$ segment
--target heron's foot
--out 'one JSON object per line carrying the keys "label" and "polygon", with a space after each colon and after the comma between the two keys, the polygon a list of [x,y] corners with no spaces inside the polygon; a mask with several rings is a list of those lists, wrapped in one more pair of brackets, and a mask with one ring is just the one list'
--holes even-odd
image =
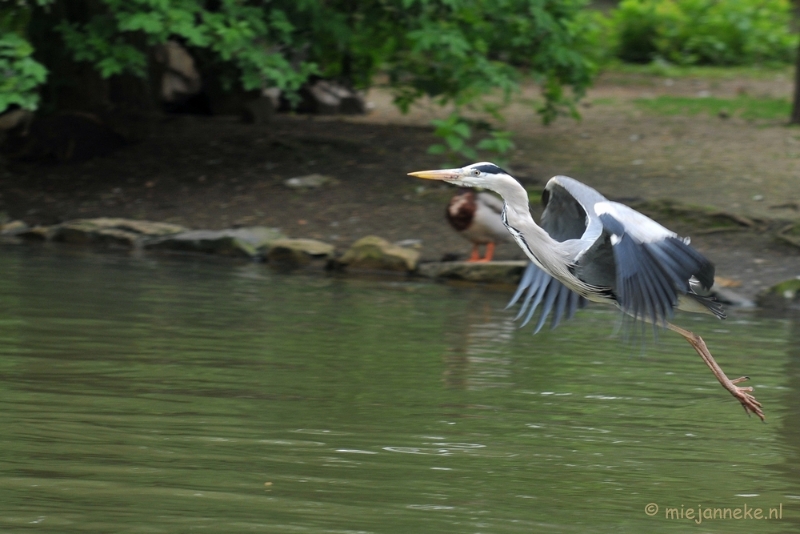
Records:
{"label": "heron's foot", "polygon": [[486,263],[492,261],[488,258],[478,258],[474,259],[470,258],[470,259],[466,261],[469,263]]}
{"label": "heron's foot", "polygon": [[724,385],[741,404],[748,415],[752,413],[758,416],[762,421],[766,420],[763,412],[761,403],[757,401],[753,395],[750,394],[754,391],[752,387],[739,387],[735,385],[749,379],[747,376],[743,376],[734,380],[728,380],[729,384]]}

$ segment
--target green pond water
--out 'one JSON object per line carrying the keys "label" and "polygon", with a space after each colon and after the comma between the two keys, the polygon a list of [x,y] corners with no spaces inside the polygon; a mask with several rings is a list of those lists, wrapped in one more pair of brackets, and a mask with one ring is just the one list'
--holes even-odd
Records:
{"label": "green pond water", "polygon": [[[678,322],[702,334],[730,377],[749,374],[769,421],[747,417],[682,338],[665,332],[657,343],[624,342],[613,334],[618,314],[594,306],[554,331],[532,336],[530,328],[519,329],[504,306],[510,292],[465,286],[274,273],[262,265],[84,253],[68,247],[35,249],[0,247],[0,532],[162,533],[201,532],[334,533],[799,532],[800,525],[800,329],[795,322],[735,313],[726,321],[683,315]],[[697,520],[697,509],[729,509],[727,518]],[[774,511],[771,519],[755,519],[753,510]]]}

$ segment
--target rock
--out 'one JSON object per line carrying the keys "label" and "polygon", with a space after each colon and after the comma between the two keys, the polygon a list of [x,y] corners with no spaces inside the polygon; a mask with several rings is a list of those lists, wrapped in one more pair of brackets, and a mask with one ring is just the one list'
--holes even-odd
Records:
{"label": "rock", "polygon": [[[307,83],[300,89],[299,93],[301,100],[295,110],[300,113],[331,114],[343,113],[348,114],[364,114],[367,107],[361,94],[333,80],[316,79]],[[290,103],[286,100],[281,107],[287,109],[291,108]]]}
{"label": "rock", "polygon": [[528,263],[527,261],[493,261],[485,263],[465,262],[432,262],[421,264],[418,271],[420,275],[432,278],[440,278],[460,280],[475,282],[517,284]]}
{"label": "rock", "polygon": [[5,213],[0,211],[0,244],[20,244],[22,241],[18,236],[29,229],[26,223],[18,220],[11,221],[9,222]]}
{"label": "rock", "polygon": [[37,226],[35,227],[31,227],[16,234],[14,237],[27,241],[49,241],[53,233],[53,227],[43,226]]}
{"label": "rock", "polygon": [[196,252],[234,256],[243,256],[253,258],[262,257],[275,240],[286,238],[278,229],[258,226],[221,230],[191,230],[146,242],[143,248],[150,249]]}
{"label": "rock", "polygon": [[757,298],[758,305],[764,308],[778,310],[800,310],[800,277],[794,279],[790,279],[775,285],[759,294]]}
{"label": "rock", "polygon": [[382,270],[405,271],[412,271],[416,270],[420,254],[419,251],[395,245],[378,236],[367,236],[356,241],[345,254],[339,259],[339,263],[355,268]]}
{"label": "rock", "polygon": [[193,58],[189,51],[178,42],[174,40],[168,40],[167,42],[154,47],[154,60],[162,67],[160,98],[166,110],[170,112],[182,112],[186,113],[209,112],[207,101],[203,107],[202,80]]}
{"label": "rock", "polygon": [[320,114],[337,114],[341,98],[337,91],[338,85],[325,80],[320,80],[315,83],[307,87],[307,92],[304,96],[310,112]]}
{"label": "rock", "polygon": [[318,188],[328,184],[333,184],[338,183],[336,179],[326,175],[314,173],[314,174],[290,178],[284,181],[284,184],[288,187],[296,189],[305,189]]}
{"label": "rock", "polygon": [[341,98],[339,108],[339,112],[343,114],[348,114],[352,115],[357,114],[365,114],[367,109],[365,102],[362,96],[356,93],[352,93]]}
{"label": "rock", "polygon": [[291,266],[298,266],[308,264],[313,258],[322,258],[329,259],[333,257],[335,249],[333,245],[316,240],[310,239],[279,239],[272,242],[266,257],[269,262],[279,264]]}
{"label": "rock", "polygon": [[28,225],[22,221],[18,220],[14,220],[4,224],[0,224],[0,234],[8,236],[14,236],[23,232],[29,229]]}
{"label": "rock", "polygon": [[82,244],[90,243],[119,245],[127,247],[136,247],[149,238],[158,238],[179,233],[186,230],[183,226],[167,223],[135,220],[120,218],[97,218],[93,219],[79,219],[65,222],[53,227],[48,238],[54,241]]}

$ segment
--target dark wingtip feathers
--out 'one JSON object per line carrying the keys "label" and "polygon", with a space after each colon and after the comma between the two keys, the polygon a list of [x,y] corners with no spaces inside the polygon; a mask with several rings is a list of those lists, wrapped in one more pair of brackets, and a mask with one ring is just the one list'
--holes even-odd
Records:
{"label": "dark wingtip feathers", "polygon": [[[623,310],[635,318],[662,325],[673,316],[680,295],[696,297],[690,286],[690,280],[694,277],[705,290],[713,286],[714,268],[712,263],[678,237],[668,237],[657,241],[641,243],[633,239],[626,231],[622,223],[609,214],[601,214],[600,218],[605,229],[617,238],[613,246],[617,274],[616,291],[618,303]],[[718,317],[724,315],[719,305],[711,299],[694,298]]]}
{"label": "dark wingtip feathers", "polygon": [[585,306],[587,300],[572,291],[532,263],[529,263],[521,279],[518,288],[507,307],[514,305],[525,292],[525,296],[515,320],[526,315],[520,327],[524,327],[532,318],[540,304],[542,305],[540,315],[534,330],[534,334],[539,332],[552,312],[551,329],[555,329],[560,323],[563,318],[570,319],[574,314],[577,308]]}

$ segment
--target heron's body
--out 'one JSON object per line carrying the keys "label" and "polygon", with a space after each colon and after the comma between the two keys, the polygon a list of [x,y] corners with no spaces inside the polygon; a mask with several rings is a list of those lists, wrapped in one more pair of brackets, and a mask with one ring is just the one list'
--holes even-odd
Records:
{"label": "heron's body", "polygon": [[[549,239],[538,254],[524,237],[535,224],[530,217],[508,206],[504,218],[509,231],[537,268],[551,274],[569,290],[589,301],[612,303],[636,318],[655,323],[671,318],[673,308],[725,317],[721,307],[714,301],[697,293],[701,288],[708,289],[713,284],[714,268],[710,262],[688,245],[688,239],[683,239],[653,220],[622,204],[610,201],[593,189],[573,179],[563,176],[557,176],[548,181],[543,194],[544,210],[541,223]],[[542,280],[536,285],[531,267],[523,280],[531,298],[546,290],[550,281]],[[544,300],[543,319],[551,312],[550,305]],[[560,314],[554,314],[554,326],[560,319]],[[575,306],[561,310],[571,314]]]}
{"label": "heron's body", "polygon": [[[511,242],[511,238],[501,218],[504,203],[489,193],[477,193],[470,189],[464,189],[454,196],[448,205],[446,212],[446,218],[453,228],[473,244],[472,254],[469,261],[491,261],[496,243]],[[480,258],[478,251],[478,245],[487,245],[485,258]]]}
{"label": "heron's body", "polygon": [[513,298],[512,304],[524,296],[519,316],[528,311],[527,322],[540,304],[542,309],[536,330],[540,329],[550,314],[554,328],[564,316],[569,317],[587,301],[610,303],[636,319],[666,327],[682,335],[692,345],[720,382],[744,407],[747,413],[755,413],[763,419],[760,405],[749,393],[752,389],[735,386],[747,377],[730,381],[717,365],[701,338],[668,322],[676,309],[708,313],[724,319],[724,312],[717,302],[702,293],[713,285],[714,266],[684,239],[642,214],[622,204],[610,201],[593,189],[571,178],[557,175],[546,184],[542,199],[545,207],[539,227],[530,215],[527,192],[515,179],[494,164],[483,162],[462,168],[410,173],[421,178],[443,180],[460,186],[481,187],[495,191],[504,199],[502,221],[510,234],[531,261]]}

